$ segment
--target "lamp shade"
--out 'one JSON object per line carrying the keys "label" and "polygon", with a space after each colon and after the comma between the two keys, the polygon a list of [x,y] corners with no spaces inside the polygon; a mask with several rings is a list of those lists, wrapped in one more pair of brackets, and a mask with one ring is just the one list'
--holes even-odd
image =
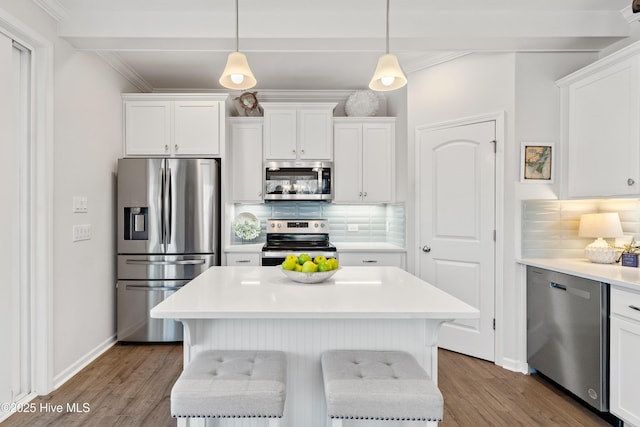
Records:
{"label": "lamp shade", "polygon": [[580,237],[605,238],[623,237],[623,232],[618,213],[614,212],[615,213],[606,213],[584,214],[581,217],[578,233]]}
{"label": "lamp shade", "polygon": [[223,86],[229,89],[243,90],[251,88],[256,85],[257,81],[250,68],[246,57],[243,53],[235,51],[229,54],[225,68],[218,82]]}
{"label": "lamp shade", "polygon": [[387,53],[379,58],[374,74],[370,83],[369,84],[369,88],[376,91],[390,91],[406,86],[407,80],[400,66],[396,55]]}

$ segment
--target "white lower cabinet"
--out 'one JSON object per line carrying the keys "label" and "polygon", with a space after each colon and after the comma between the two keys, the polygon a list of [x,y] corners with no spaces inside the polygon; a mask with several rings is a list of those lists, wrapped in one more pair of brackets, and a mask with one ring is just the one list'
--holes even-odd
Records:
{"label": "white lower cabinet", "polygon": [[404,254],[399,252],[339,252],[339,263],[343,266],[395,266],[404,269]]}
{"label": "white lower cabinet", "polygon": [[226,253],[226,266],[259,266],[261,253],[249,253],[239,252],[237,253]]}
{"label": "white lower cabinet", "polygon": [[611,287],[610,324],[610,412],[624,421],[625,425],[640,426],[640,360],[638,356],[640,352],[640,294]]}

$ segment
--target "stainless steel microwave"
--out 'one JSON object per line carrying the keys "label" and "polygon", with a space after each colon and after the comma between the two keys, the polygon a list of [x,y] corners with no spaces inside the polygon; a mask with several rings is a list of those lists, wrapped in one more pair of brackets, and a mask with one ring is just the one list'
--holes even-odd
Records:
{"label": "stainless steel microwave", "polygon": [[264,200],[321,200],[330,201],[332,197],[333,184],[332,179],[333,166],[331,162],[317,161],[279,161],[275,162],[265,162],[264,167]]}

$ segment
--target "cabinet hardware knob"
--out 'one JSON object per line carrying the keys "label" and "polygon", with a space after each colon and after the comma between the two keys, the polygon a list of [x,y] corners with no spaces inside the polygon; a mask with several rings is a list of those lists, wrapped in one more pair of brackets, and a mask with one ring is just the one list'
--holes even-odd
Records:
{"label": "cabinet hardware knob", "polygon": [[429,253],[431,250],[431,248],[427,245],[426,245],[422,247],[422,251],[425,253]]}
{"label": "cabinet hardware knob", "polygon": [[293,148],[292,153],[296,153],[296,149],[294,149]]}
{"label": "cabinet hardware knob", "polygon": [[640,308],[634,305],[629,305],[629,308],[634,309],[632,310],[640,311]]}
{"label": "cabinet hardware knob", "polygon": [[174,149],[175,147],[175,151],[178,151],[179,147],[178,144],[175,144]]}
{"label": "cabinet hardware knob", "polygon": [[363,193],[361,192],[359,192],[359,197],[362,197],[363,195]]}
{"label": "cabinet hardware knob", "polygon": [[378,263],[378,260],[362,260],[362,262],[367,264]]}
{"label": "cabinet hardware knob", "polygon": [[262,196],[262,194],[263,193],[259,192],[257,194],[258,197]]}
{"label": "cabinet hardware knob", "polygon": [[367,197],[367,192],[364,192],[364,197]]}
{"label": "cabinet hardware knob", "polygon": [[628,178],[627,182],[628,186],[633,186],[635,184],[635,180],[631,178]]}
{"label": "cabinet hardware knob", "polygon": [[301,154],[304,154],[305,152],[305,151],[303,148],[301,151]]}
{"label": "cabinet hardware knob", "polygon": [[168,152],[169,150],[169,145],[165,144],[165,152]]}

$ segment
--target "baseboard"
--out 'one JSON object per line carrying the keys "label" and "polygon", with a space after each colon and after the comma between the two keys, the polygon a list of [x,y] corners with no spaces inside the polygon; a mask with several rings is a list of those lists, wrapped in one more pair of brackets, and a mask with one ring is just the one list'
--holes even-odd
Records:
{"label": "baseboard", "polygon": [[524,374],[528,374],[528,365],[518,360],[507,358],[502,358],[501,361],[500,366],[505,369],[515,372],[519,372]]}
{"label": "baseboard", "polygon": [[54,377],[54,389],[58,388],[79,372],[116,343],[116,335],[114,334],[66,369]]}

